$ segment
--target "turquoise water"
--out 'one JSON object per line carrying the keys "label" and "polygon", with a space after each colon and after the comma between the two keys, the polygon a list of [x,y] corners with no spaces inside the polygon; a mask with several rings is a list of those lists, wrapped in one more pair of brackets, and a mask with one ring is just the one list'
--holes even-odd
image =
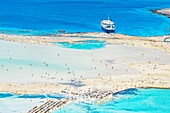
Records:
{"label": "turquoise water", "polygon": [[118,98],[111,101],[107,102],[103,104],[97,104],[99,105],[94,104],[84,103],[73,103],[69,105],[68,106],[54,112],[53,113],[94,113],[168,113],[170,109],[170,99],[169,94],[170,96],[170,90],[168,89],[130,89],[132,90],[127,90],[123,92],[116,94],[115,96],[119,97]]}
{"label": "turquoise water", "polygon": [[[79,49],[84,49],[85,50],[98,49],[103,47],[107,44],[105,42],[107,41],[78,41],[74,43],[64,42],[58,42],[57,45],[60,45],[58,46],[68,48]],[[54,44],[56,44],[55,42]]]}
{"label": "turquoise water", "polygon": [[27,112],[35,106],[41,104],[45,102],[47,98],[53,98],[58,99],[65,98],[61,95],[55,94],[37,95],[18,95],[9,93],[5,93],[1,92],[0,95],[0,113],[25,113]]}
{"label": "turquoise water", "polygon": [[40,98],[38,99],[51,98],[60,99],[64,98],[64,96],[56,94],[52,94],[40,95],[20,95],[9,93],[5,93],[1,92],[0,94],[0,98]]}
{"label": "turquoise water", "polygon": [[[168,89],[131,89],[115,94],[114,96],[118,98],[116,98],[111,101],[107,101],[107,102],[103,104],[83,103],[72,103],[65,107],[59,110],[54,111],[53,113],[88,113],[86,112],[93,113],[142,113],[168,113],[170,108],[170,99],[169,94],[170,96],[170,90]],[[8,113],[15,110],[16,108],[14,107],[18,107],[18,113],[20,109],[23,110],[22,107],[23,102],[25,103],[25,107],[27,111],[36,105],[41,103],[45,101],[42,99],[50,98],[54,98],[59,99],[64,98],[64,96],[56,94],[38,95],[17,95],[9,93],[0,93],[0,112],[4,113],[3,109],[10,107],[10,109],[6,109],[5,113]],[[35,102],[32,100],[36,100]],[[5,103],[7,102],[8,104]],[[29,106],[26,105],[28,104]]]}
{"label": "turquoise water", "polygon": [[158,15],[147,10],[151,9],[155,9],[166,8],[170,7],[170,0],[0,0],[0,32],[6,33],[17,34],[24,34],[29,35],[27,34],[40,35],[50,35],[51,33],[55,33],[60,30],[64,30],[68,32],[102,32],[100,24],[101,19],[107,19],[108,14],[115,23],[116,25],[116,32],[125,34],[129,35],[148,36],[163,35],[170,34],[169,28],[170,23],[170,19],[164,16]]}

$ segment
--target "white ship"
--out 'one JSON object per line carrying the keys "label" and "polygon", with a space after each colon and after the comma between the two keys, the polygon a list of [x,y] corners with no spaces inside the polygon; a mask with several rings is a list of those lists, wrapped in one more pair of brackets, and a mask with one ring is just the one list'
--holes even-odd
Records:
{"label": "white ship", "polygon": [[101,24],[102,30],[103,30],[107,33],[114,33],[114,32],[116,28],[114,22],[108,18],[108,20],[101,20]]}

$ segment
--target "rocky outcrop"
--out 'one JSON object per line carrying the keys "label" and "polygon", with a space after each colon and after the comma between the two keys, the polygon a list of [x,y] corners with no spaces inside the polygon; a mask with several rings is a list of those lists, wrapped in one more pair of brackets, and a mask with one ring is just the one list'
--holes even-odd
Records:
{"label": "rocky outcrop", "polygon": [[168,17],[169,19],[170,17],[170,8],[164,8],[166,9],[153,10],[149,10],[152,11],[152,12],[160,15],[164,15]]}

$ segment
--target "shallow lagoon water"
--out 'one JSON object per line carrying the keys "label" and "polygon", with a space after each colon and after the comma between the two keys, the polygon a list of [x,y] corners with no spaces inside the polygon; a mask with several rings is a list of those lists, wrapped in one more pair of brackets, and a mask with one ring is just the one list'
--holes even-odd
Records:
{"label": "shallow lagoon water", "polygon": [[56,94],[52,94],[40,95],[18,95],[10,93],[5,93],[1,92],[0,95],[0,113],[11,113],[16,112],[14,113],[19,113],[23,112],[21,113],[27,112],[35,106],[41,104],[45,102],[47,98],[52,98],[59,99],[64,98],[64,96]]}
{"label": "shallow lagoon water", "polygon": [[[78,78],[82,76],[86,78],[91,77],[97,77],[100,72],[102,76],[115,75],[120,75],[125,73],[128,74],[136,74],[139,72],[132,68],[125,66],[119,62],[127,62],[125,61],[134,62],[145,62],[149,61],[157,63],[162,63],[169,64],[169,55],[159,50],[157,50],[146,48],[129,47],[121,45],[115,44],[104,45],[104,47],[97,49],[88,50],[68,48],[59,47],[56,45],[35,45],[16,42],[12,42],[3,40],[0,40],[0,80],[1,82],[26,83],[52,82],[61,82],[61,77],[66,81],[71,79]],[[73,74],[68,74],[68,68]],[[142,53],[145,53],[145,57],[141,56]],[[108,68],[113,66],[115,69]],[[160,60],[156,60],[156,58],[161,58]],[[103,60],[103,64],[100,63],[101,60]],[[107,63],[109,67],[104,66]],[[50,79],[54,77],[56,79]],[[96,44],[95,41],[92,43]],[[125,70],[129,70],[128,72]],[[91,40],[90,43],[91,46]],[[114,61],[114,63],[111,62]],[[96,67],[96,69],[93,68]],[[85,47],[86,49],[86,44]]]}
{"label": "shallow lagoon water", "polygon": [[53,113],[76,113],[111,113],[168,113],[170,108],[170,99],[169,94],[170,96],[170,90],[168,89],[129,89],[131,90],[126,90],[122,92],[115,94],[114,96],[118,97],[117,98],[107,102],[103,104],[98,104],[80,103],[73,103],[65,107],[60,110],[57,110],[54,112]]}
{"label": "shallow lagoon water", "polygon": [[84,50],[98,49],[103,47],[107,44],[105,42],[107,41],[78,41],[73,43],[65,42],[58,42],[57,45],[60,45],[58,46],[68,48],[79,49],[86,49]]}
{"label": "shallow lagoon water", "polygon": [[[164,113],[168,113],[168,112],[170,108],[170,99],[169,94],[170,96],[170,90],[168,89],[130,89],[119,93],[115,94],[114,95],[115,98],[111,101],[106,101],[106,102],[102,104],[84,103],[85,102],[80,103],[74,102],[76,103],[72,103],[65,107],[60,110],[57,110],[52,113],[88,113],[86,112],[93,113],[114,113]],[[32,108],[36,105],[43,103],[47,98],[54,98],[59,99],[64,98],[63,96],[55,94],[43,95],[19,95],[8,93],[2,93],[1,91],[0,96],[0,112],[4,113],[21,112],[26,112]]]}

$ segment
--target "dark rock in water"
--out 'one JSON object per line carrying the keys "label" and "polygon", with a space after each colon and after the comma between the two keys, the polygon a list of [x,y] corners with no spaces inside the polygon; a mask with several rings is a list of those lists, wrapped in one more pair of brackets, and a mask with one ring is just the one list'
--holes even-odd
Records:
{"label": "dark rock in water", "polygon": [[164,9],[152,10],[148,10],[151,11],[154,13],[161,15],[168,16],[166,17],[170,18],[170,8],[166,8]]}
{"label": "dark rock in water", "polygon": [[36,31],[13,31],[1,30],[1,32],[5,32],[12,33],[32,33]]}
{"label": "dark rock in water", "polygon": [[66,31],[64,31],[60,30],[62,31],[58,31],[56,32],[62,33],[66,33]]}
{"label": "dark rock in water", "polygon": [[36,31],[19,31],[17,32],[24,33],[32,33]]}

